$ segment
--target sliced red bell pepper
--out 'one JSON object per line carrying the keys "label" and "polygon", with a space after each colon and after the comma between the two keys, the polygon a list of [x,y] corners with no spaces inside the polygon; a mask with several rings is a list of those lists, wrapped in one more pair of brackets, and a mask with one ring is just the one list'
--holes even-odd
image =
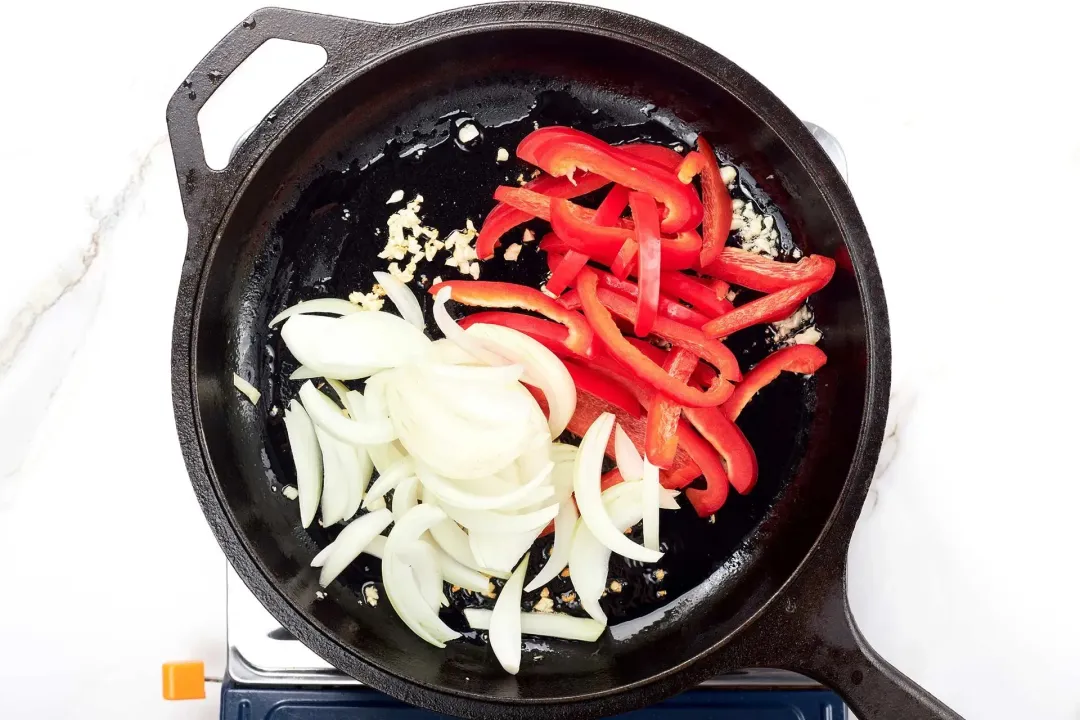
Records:
{"label": "sliced red bell pepper", "polygon": [[601,476],[600,485],[601,493],[610,488],[625,481],[617,467]]}
{"label": "sliced red bell pepper", "polygon": [[[662,237],[662,267],[673,270],[690,268],[697,263],[701,242],[700,236],[694,231],[686,231],[671,237]],[[563,254],[569,249],[585,250],[579,242],[572,243],[555,233],[546,234],[540,244],[540,250]],[[585,252],[595,261],[611,267],[622,244],[617,241],[613,242],[609,240],[606,248],[588,247],[593,252]],[[521,189],[507,188],[502,193],[503,197],[510,198],[512,203],[535,208],[534,198],[527,198],[515,192]],[[591,223],[594,216],[588,215],[593,211],[571,204],[570,212],[582,223]],[[626,219],[621,219],[620,226],[628,230],[632,230],[632,223]],[[545,215],[537,215],[546,219],[550,219],[550,208]],[[633,272],[633,264],[631,264],[631,275]]]}
{"label": "sliced red bell pepper", "polygon": [[701,172],[702,199],[704,210],[703,229],[702,227],[703,241],[700,259],[700,267],[708,267],[725,246],[731,227],[733,217],[731,197],[726,185],[723,181],[715,153],[704,137],[699,135],[698,140],[698,150],[703,161]]}
{"label": "sliced red bell pepper", "polygon": [[713,338],[724,338],[738,331],[754,325],[779,321],[789,316],[813,293],[820,289],[819,283],[815,281],[801,284],[763,296],[707,323],[702,329],[705,334]]}
{"label": "sliced red bell pepper", "polygon": [[706,485],[705,489],[685,488],[686,497],[700,517],[707,517],[718,511],[727,500],[731,483],[729,475],[720,456],[713,447],[695,432],[680,433],[680,439],[700,472],[705,477]]}
{"label": "sliced red bell pepper", "polygon": [[[683,409],[674,401],[661,393],[655,393],[648,409],[646,444],[646,454],[650,462],[658,467],[671,468],[678,445],[677,428]],[[686,383],[698,364],[698,357],[688,350],[678,348],[669,354],[663,366],[666,372],[674,379]]]}
{"label": "sliced red bell pepper", "polygon": [[745,407],[761,389],[773,381],[784,371],[807,375],[812,374],[826,363],[827,358],[824,352],[812,345],[793,345],[776,351],[764,359],[745,375],[743,380],[736,388],[732,396],[721,408],[726,416],[734,421]]}
{"label": "sliced red bell pepper", "polygon": [[[577,406],[568,426],[568,431],[582,437],[599,415],[605,412],[611,412],[630,438],[638,452],[643,454],[646,423],[644,419],[634,418],[615,406],[585,392],[579,392]],[[679,427],[680,443],[672,472],[661,470],[661,485],[669,489],[680,489],[701,475],[701,471],[697,465],[682,448],[703,446],[711,451],[711,447],[686,423],[682,422]],[[610,459],[615,460],[614,432],[605,451]],[[538,390],[534,394],[547,415],[546,402]]]}
{"label": "sliced red bell pepper", "polygon": [[609,403],[622,410],[632,417],[639,418],[643,416],[643,408],[637,397],[622,384],[614,380],[608,375],[599,372],[583,364],[564,357],[563,362],[574,381],[575,385],[579,392],[585,392]]}
{"label": "sliced red bell pepper", "polygon": [[589,260],[589,256],[574,250],[569,250],[558,265],[553,271],[545,286],[550,293],[560,295],[572,282],[582,268],[586,266]]}
{"label": "sliced red bell pepper", "polygon": [[[661,292],[658,308],[660,315],[693,327],[699,328],[709,321],[708,317],[693,309],[680,304]],[[618,278],[613,273],[609,273],[597,268],[591,268],[597,275],[599,282],[599,286],[611,290],[636,301],[639,289],[637,284],[631,281]],[[559,302],[569,309],[580,309],[580,300],[575,291],[572,290],[561,298]],[[549,269],[554,269],[562,259],[561,255],[555,252],[547,252]]]}
{"label": "sliced red bell pepper", "polygon": [[[495,206],[485,219],[477,239],[476,246],[477,257],[481,260],[490,259],[494,254],[494,250],[505,233],[534,217],[528,213],[501,203]],[[575,179],[576,184],[571,183],[567,178],[539,177],[523,186],[528,190],[549,196],[568,199],[587,194],[601,188],[610,183],[607,179],[587,172]]]}
{"label": "sliced red bell pepper", "polygon": [[[743,378],[735,355],[724,345],[708,339],[701,330],[664,318],[656,318],[652,333],[676,345],[693,351],[701,358],[715,366],[721,373],[723,380],[737,382]],[[637,310],[635,305],[626,298],[608,290],[602,288],[597,290],[597,296],[602,305],[612,313],[629,321],[634,321]],[[579,296],[584,304],[584,296],[578,283]]]}
{"label": "sliced red bell pepper", "polygon": [[628,205],[630,192],[626,187],[615,185],[608,193],[597,209],[594,218],[594,224],[601,226],[618,226],[622,214]]}
{"label": "sliced red bell pepper", "polygon": [[641,337],[648,336],[656,320],[660,294],[661,248],[659,216],[656,204],[650,196],[639,192],[633,192],[630,196],[631,213],[635,224],[635,238],[638,245],[638,279],[639,291],[637,301],[637,316],[634,321],[634,333]]}
{"label": "sliced red bell pepper", "polygon": [[610,265],[612,274],[619,279],[624,280],[630,275],[634,262],[637,258],[639,247],[637,242],[632,239],[627,239],[623,244]]}
{"label": "sliced red bell pepper", "polygon": [[535,312],[565,325],[568,330],[566,346],[578,354],[585,355],[589,353],[593,340],[593,330],[580,314],[566,309],[540,291],[530,287],[511,283],[470,280],[454,280],[437,284],[428,291],[434,296],[443,287],[450,287],[452,299],[465,305],[498,308],[516,308]]}
{"label": "sliced red bell pepper", "polygon": [[734,247],[724,247],[713,262],[705,269],[706,273],[743,287],[760,292],[773,293],[806,282],[819,283],[821,287],[828,283],[835,271],[835,263],[832,259],[819,255],[809,255],[794,263],[781,262]]}
{"label": "sliced red bell pepper", "polygon": [[[699,362],[691,377],[690,382],[701,388],[708,388],[715,382],[718,375],[717,371],[705,362]],[[657,347],[646,340],[635,338],[628,338],[632,343],[659,365],[664,365],[671,351]]]}
{"label": "sliced red bell pepper", "polygon": [[709,282],[709,284],[713,289],[718,300],[730,302],[727,297],[730,290],[730,286],[728,282],[720,279],[714,279]]}
{"label": "sliced red bell pepper", "polygon": [[559,323],[525,314],[503,311],[483,311],[470,314],[458,322],[464,329],[478,323],[498,325],[516,330],[537,340],[561,357],[572,356],[579,357],[590,357],[596,352],[595,339],[583,356],[571,350],[567,345],[569,331],[566,326]]}
{"label": "sliced red bell pepper", "polygon": [[[582,304],[582,308],[599,341],[605,346],[614,359],[642,380],[684,405],[706,407],[719,405],[730,396],[732,389],[730,383],[721,380],[704,392],[674,380],[660,367],[625,338],[611,314],[598,296],[596,275],[585,269],[577,276],[576,285]],[[624,302],[629,301],[616,295]]]}
{"label": "sliced red bell pepper", "polygon": [[731,484],[740,494],[747,494],[757,481],[758,471],[757,459],[752,448],[742,431],[718,408],[695,408],[685,407],[683,411],[686,418],[694,427],[712,446],[723,459]]}
{"label": "sliced red bell pepper", "polygon": [[706,160],[700,152],[694,151],[690,151],[683,159],[676,171],[678,179],[685,184],[689,184],[695,177],[701,173],[703,168],[706,164]]}
{"label": "sliced red bell pepper", "polygon": [[733,310],[733,305],[725,298],[719,298],[715,288],[698,278],[680,272],[666,271],[661,273],[660,281],[662,290],[667,294],[687,302],[700,312],[716,317],[723,315]]}
{"label": "sliced red bell pepper", "polygon": [[673,149],[664,146],[645,143],[632,143],[616,147],[642,159],[648,161],[669,172],[676,172],[683,160],[683,156]]}
{"label": "sliced red bell pepper", "polygon": [[700,224],[703,213],[702,204],[691,187],[678,182],[677,178],[653,166],[637,162],[632,154],[614,147],[586,133],[566,128],[549,127],[536,130],[524,139],[518,147],[517,156],[557,177],[572,176],[576,171],[584,170],[601,175],[620,185],[646,193],[664,205],[667,211],[661,223],[662,230],[673,233],[693,228]]}

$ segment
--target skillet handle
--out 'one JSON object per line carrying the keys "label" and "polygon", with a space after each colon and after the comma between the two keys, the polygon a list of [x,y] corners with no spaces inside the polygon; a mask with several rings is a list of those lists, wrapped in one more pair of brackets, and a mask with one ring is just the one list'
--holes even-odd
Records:
{"label": "skillet handle", "polygon": [[870,646],[858,628],[847,600],[846,573],[847,542],[835,542],[830,548],[821,547],[766,614],[756,622],[744,648],[753,664],[796,671],[819,681],[837,691],[859,720],[963,720],[961,716],[912,681],[883,658]]}
{"label": "skillet handle", "polygon": [[[265,8],[255,12],[231,30],[198,64],[176,90],[168,105],[166,118],[185,215],[190,223],[209,206],[228,203],[239,185],[263,152],[332,82],[344,67],[354,67],[383,52],[392,44],[392,26],[339,17],[275,8]],[[283,39],[322,46],[327,54],[326,64],[294,89],[239,145],[228,166],[221,170],[213,170],[206,164],[201,133],[198,124],[198,113],[215,91],[253,52],[269,39]]]}

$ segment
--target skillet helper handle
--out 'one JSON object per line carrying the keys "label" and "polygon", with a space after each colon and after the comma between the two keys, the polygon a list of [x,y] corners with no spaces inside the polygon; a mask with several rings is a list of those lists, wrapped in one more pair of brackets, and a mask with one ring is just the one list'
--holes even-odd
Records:
{"label": "skillet helper handle", "polygon": [[[342,67],[364,61],[384,51],[392,44],[393,26],[279,8],[265,8],[255,12],[232,29],[198,64],[176,90],[168,105],[166,118],[185,214],[190,223],[208,205],[227,203],[262,153],[336,78]],[[198,122],[198,113],[215,91],[253,52],[269,39],[282,39],[321,46],[327,53],[327,62],[289,94],[238,147],[228,165],[223,170],[213,170],[206,164],[202,138]],[[273,121],[273,132],[265,128],[270,117]]]}
{"label": "skillet helper handle", "polygon": [[756,665],[794,670],[821,682],[839,693],[854,715],[861,720],[960,720],[964,719],[891,665],[870,646],[858,628],[847,600],[846,571],[847,542],[819,549],[767,614],[755,623],[753,635],[744,646]]}

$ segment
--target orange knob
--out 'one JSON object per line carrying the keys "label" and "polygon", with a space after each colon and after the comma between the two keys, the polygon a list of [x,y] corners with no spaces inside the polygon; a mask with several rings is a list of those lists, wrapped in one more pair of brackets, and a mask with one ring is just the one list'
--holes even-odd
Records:
{"label": "orange knob", "polygon": [[202,699],[206,698],[205,689],[205,678],[204,663],[200,661],[193,662],[171,662],[162,664],[162,690],[163,698],[167,700],[181,700]]}

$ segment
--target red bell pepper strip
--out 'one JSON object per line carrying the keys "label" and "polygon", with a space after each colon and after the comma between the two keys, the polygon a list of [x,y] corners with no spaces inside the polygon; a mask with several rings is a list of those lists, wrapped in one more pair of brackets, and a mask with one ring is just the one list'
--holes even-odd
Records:
{"label": "red bell pepper strip", "polygon": [[659,216],[656,205],[652,198],[643,193],[635,192],[630,195],[631,212],[635,225],[635,231],[638,248],[638,277],[639,291],[637,299],[637,316],[634,322],[634,333],[641,337],[647,336],[651,331],[656,319],[660,293],[661,251]]}
{"label": "red bell pepper strip", "polygon": [[[743,378],[735,355],[724,344],[709,340],[701,330],[663,318],[656,318],[652,333],[676,345],[693,351],[701,358],[715,366],[721,373],[723,380],[737,382]],[[635,321],[636,306],[626,298],[605,289],[598,289],[596,295],[605,309],[618,316],[630,321]],[[585,296],[581,289],[579,281],[578,289],[584,308]]]}
{"label": "red bell pepper strip", "polygon": [[[690,381],[695,385],[702,388],[708,388],[715,382],[718,374],[716,370],[704,362],[699,362],[692,375]],[[671,351],[657,347],[646,340],[635,338],[628,338],[632,343],[659,365],[664,365]]]}
{"label": "red bell pepper strip", "polygon": [[567,327],[559,323],[525,314],[503,311],[483,311],[470,314],[458,323],[465,329],[479,323],[498,325],[516,330],[537,340],[561,357],[569,356],[590,357],[596,352],[595,340],[591,343],[584,356],[580,356],[567,346],[568,331]]}
{"label": "red bell pepper strip", "polygon": [[[646,424],[644,420],[632,417],[615,406],[585,392],[579,392],[577,406],[568,426],[570,432],[581,437],[601,413],[610,412],[615,415],[617,423],[622,426],[639,453],[644,453],[644,443]],[[673,472],[661,471],[661,485],[669,489],[681,489],[702,474],[696,463],[682,448],[687,447],[704,448],[715,454],[705,441],[685,422],[681,422],[678,431],[680,438],[680,447],[677,452]],[[615,460],[614,432],[608,442],[605,452],[610,459]],[[538,402],[547,414],[546,401],[538,390],[530,388]],[[613,477],[611,483],[616,484]]]}
{"label": "red bell pepper strip", "polygon": [[731,484],[740,494],[747,494],[757,481],[758,471],[757,459],[752,448],[742,431],[718,408],[695,408],[685,407],[683,411],[686,418],[694,427],[712,446],[723,459]]}
{"label": "red bell pepper strip", "polygon": [[620,149],[632,154],[636,157],[652,163],[669,172],[676,172],[683,160],[683,156],[673,149],[664,146],[645,143],[631,143],[626,145],[616,146]]}
{"label": "red bell pepper strip", "polygon": [[698,140],[698,149],[703,161],[701,172],[702,199],[704,208],[703,233],[703,241],[700,259],[700,267],[708,267],[725,246],[732,225],[732,201],[726,185],[723,181],[715,153],[704,137],[699,135]]}
{"label": "red bell pepper strip", "polygon": [[[661,468],[670,468],[674,460],[675,453],[678,447],[677,427],[682,413],[681,407],[671,399],[661,393],[655,393],[647,412],[646,455],[651,463]],[[698,358],[690,351],[679,348],[669,354],[663,366],[671,377],[684,383],[688,381],[698,363]]]}
{"label": "red bell pepper strip", "polygon": [[[532,219],[533,215],[501,203],[495,206],[485,219],[476,242],[476,252],[480,260],[490,259],[494,254],[494,250],[505,233],[517,226]],[[575,179],[576,185],[572,183],[566,178],[555,178],[548,176],[541,176],[523,186],[531,191],[549,196],[569,199],[590,193],[608,184],[608,180],[597,175],[587,173]]]}
{"label": "red bell pepper strip", "polygon": [[635,395],[626,388],[623,384],[612,379],[609,375],[601,373],[585,365],[570,359],[563,359],[564,364],[573,379],[577,389],[607,402],[622,410],[632,417],[639,418],[643,416],[643,408]]}
{"label": "red bell pepper strip", "polygon": [[672,379],[665,371],[625,338],[611,314],[598,297],[596,275],[585,269],[577,276],[576,285],[585,315],[599,340],[617,361],[642,380],[684,405],[699,407],[718,406],[730,396],[732,389],[730,383],[721,380],[704,392]]}
{"label": "red bell pepper strip", "polygon": [[622,214],[629,202],[630,191],[626,187],[615,185],[608,193],[597,209],[594,218],[594,224],[601,226],[618,226]]}
{"label": "red bell pepper strip", "polygon": [[718,300],[730,302],[727,297],[730,290],[730,286],[728,282],[720,279],[713,279],[709,284],[713,289]]}
{"label": "red bell pepper strip", "polygon": [[781,262],[734,247],[724,247],[713,262],[705,269],[706,273],[737,285],[760,292],[773,293],[806,282],[817,282],[823,287],[831,278],[835,269],[835,263],[832,259],[819,255],[809,255],[794,263]]}
{"label": "red bell pepper strip", "polygon": [[519,157],[556,177],[571,177],[576,170],[586,170],[603,176],[620,185],[646,193],[664,205],[667,210],[660,227],[666,232],[677,232],[693,228],[700,224],[703,213],[701,203],[693,189],[678,182],[677,178],[654,166],[637,162],[632,154],[614,147],[586,133],[566,128],[548,127],[534,131],[519,144],[517,153]]}
{"label": "red bell pepper strip", "polygon": [[692,151],[683,158],[676,172],[679,181],[685,184],[689,184],[695,177],[701,173],[707,161],[700,152]]}
{"label": "red bell pepper strip", "polygon": [[[693,309],[680,304],[661,292],[658,308],[660,315],[693,327],[699,328],[709,321],[708,317]],[[590,268],[598,276],[599,286],[618,293],[636,301],[639,289],[637,284],[631,281],[619,279],[613,273],[609,273],[597,268]],[[580,300],[575,291],[572,290],[559,298],[560,304],[569,309],[580,309]],[[547,255],[549,269],[556,268],[563,257],[557,253],[550,251]]]}
{"label": "red bell pepper strip", "polygon": [[721,408],[725,415],[732,421],[736,420],[743,409],[761,389],[778,377],[784,371],[807,375],[812,374],[826,363],[827,358],[824,352],[812,345],[793,345],[776,351],[764,359],[745,375],[744,379],[736,388],[732,396]]}
{"label": "red bell pepper strip", "polygon": [[[706,489],[691,495],[688,490],[688,498],[702,517],[710,515],[722,506],[728,495],[729,473],[730,465],[725,469],[726,458],[704,438],[692,429],[685,420],[679,420],[677,429],[678,447],[675,465],[676,469],[668,473],[661,472],[661,481],[664,487],[672,489],[682,489],[703,473],[707,483]],[[621,373],[618,368],[610,369],[605,362],[601,367],[601,371],[611,374],[613,378],[622,382],[644,403],[650,403],[650,390]],[[738,428],[731,424],[738,437],[728,437],[728,433],[722,433],[722,437],[737,448],[730,454],[741,471],[746,459],[742,449],[738,447],[737,439],[742,436]],[[747,443],[744,449],[750,453],[754,481],[757,473],[756,458]],[[692,462],[686,463],[678,458],[685,452]],[[631,438],[640,449],[637,438],[631,433]],[[716,408],[708,408],[707,412],[714,412]]]}
{"label": "red bell pepper strip", "polygon": [[618,279],[625,280],[630,275],[633,263],[637,258],[639,247],[637,242],[632,239],[627,239],[619,250],[610,266],[612,274]]}
{"label": "red bell pepper strip", "polygon": [[[701,245],[701,237],[694,231],[686,231],[675,236],[662,238],[662,266],[672,270],[689,268],[696,265]],[[541,250],[562,254],[571,249],[582,249],[581,243],[572,243],[553,232],[544,236],[539,246]],[[604,249],[593,248],[596,252],[588,253],[593,260],[609,267],[613,264],[622,244],[610,244]],[[513,196],[515,188],[507,188],[503,197],[514,197],[514,202],[532,205],[531,199],[527,199],[519,195]],[[588,210],[572,204],[571,212],[581,220],[589,222]],[[621,219],[621,226],[632,230],[632,224],[629,220]],[[631,263],[631,275],[634,267]]]}
{"label": "red bell pepper strip", "polygon": [[666,271],[661,273],[660,281],[662,292],[687,302],[700,312],[716,317],[726,314],[734,309],[732,304],[725,298],[719,298],[715,288],[700,279],[678,272]]}
{"label": "red bell pepper strip", "polygon": [[586,266],[589,260],[588,255],[569,249],[558,266],[553,269],[552,273],[545,286],[550,293],[560,295],[572,282],[582,268]]}
{"label": "red bell pepper strip", "polygon": [[730,312],[707,323],[701,330],[708,336],[714,338],[724,338],[738,331],[754,325],[779,321],[789,316],[813,293],[821,288],[817,281],[800,284],[766,295],[741,306]]}
{"label": "red bell pepper strip", "polygon": [[568,330],[566,346],[576,353],[583,355],[588,354],[593,341],[593,330],[580,314],[567,310],[552,299],[534,288],[512,283],[468,280],[454,280],[437,284],[428,291],[434,296],[442,287],[450,287],[452,299],[465,305],[500,308],[516,308],[536,312],[566,326]]}
{"label": "red bell pepper strip", "polygon": [[600,483],[600,488],[602,492],[625,481],[617,467],[601,476]]}

